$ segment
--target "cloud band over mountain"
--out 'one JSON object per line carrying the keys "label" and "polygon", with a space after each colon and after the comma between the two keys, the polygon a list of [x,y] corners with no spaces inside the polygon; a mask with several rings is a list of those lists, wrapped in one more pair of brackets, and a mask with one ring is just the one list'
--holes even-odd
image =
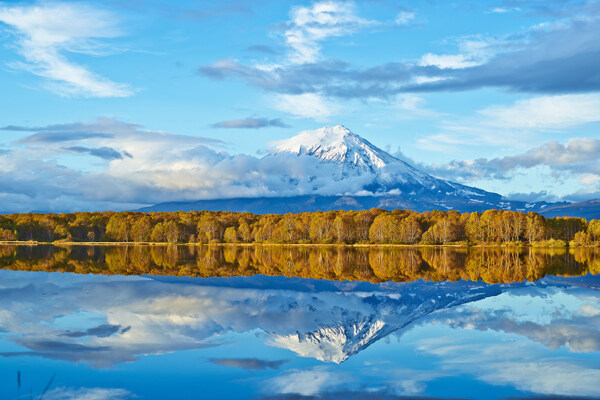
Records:
{"label": "cloud band over mountain", "polygon": [[[14,147],[0,153],[6,169],[0,175],[4,196],[4,211],[103,209],[135,208],[160,202],[241,197],[295,196],[308,194],[329,195],[347,194],[362,195],[391,189],[370,189],[378,178],[369,170],[371,161],[365,161],[366,172],[342,169],[334,164],[329,165],[317,157],[298,157],[292,150],[262,158],[241,154],[233,155],[224,151],[224,143],[214,139],[145,130],[138,125],[105,118],[93,122],[67,124],[33,128],[10,126],[1,129],[29,134],[16,142]],[[415,164],[424,171],[451,180],[470,181],[483,178],[508,179],[515,171],[543,166],[560,173],[578,177],[583,183],[593,184],[600,171],[597,167],[599,142],[593,138],[570,139],[566,144],[551,142],[521,154],[491,160],[455,161],[448,164],[428,165]],[[74,157],[89,157],[97,162],[82,170]],[[315,138],[305,134],[310,143]],[[387,194],[401,194],[397,189]]]}

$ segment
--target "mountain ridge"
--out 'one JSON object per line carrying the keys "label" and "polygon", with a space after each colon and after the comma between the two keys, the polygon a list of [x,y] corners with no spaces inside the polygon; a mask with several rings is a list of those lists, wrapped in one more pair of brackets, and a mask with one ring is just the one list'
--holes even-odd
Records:
{"label": "mountain ridge", "polygon": [[352,196],[348,195],[330,196],[304,195],[302,196],[278,197],[244,197],[234,198],[160,203],[155,205],[138,209],[143,212],[163,211],[167,212],[200,210],[215,211],[248,212],[256,214],[278,213],[278,214],[335,210],[356,211],[378,208],[389,210],[398,209],[409,209],[419,212],[430,211],[435,209],[448,210],[456,210],[462,212],[484,211],[488,209],[511,209],[515,211],[538,211],[560,204],[566,205],[568,203],[549,203],[545,202],[531,203],[509,200],[488,204],[481,202],[461,202],[457,204],[450,201],[442,202],[437,205],[427,204],[405,200],[400,196],[395,195],[383,196]]}
{"label": "mountain ridge", "polygon": [[541,214],[547,217],[577,217],[584,218],[588,220],[595,219],[600,219],[600,198],[576,203],[559,205],[551,207],[542,211]]}

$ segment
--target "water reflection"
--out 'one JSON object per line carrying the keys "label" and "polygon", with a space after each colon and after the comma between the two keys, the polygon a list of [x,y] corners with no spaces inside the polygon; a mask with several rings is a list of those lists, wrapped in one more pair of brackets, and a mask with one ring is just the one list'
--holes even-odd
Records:
{"label": "water reflection", "polygon": [[505,283],[537,280],[547,275],[577,276],[600,272],[600,249],[591,248],[561,249],[513,248],[492,247],[488,248],[444,248],[440,247],[406,248],[300,247],[266,246],[127,246],[105,247],[81,246],[64,247],[44,246],[1,246],[0,251],[0,267],[5,269],[35,271],[58,271],[80,273],[135,275],[143,274],[200,277],[220,277],[266,275],[349,281],[365,281],[375,283],[387,281],[404,282],[421,279],[436,281],[480,280],[489,283]]}
{"label": "water reflection", "polygon": [[15,352],[3,352],[4,356],[35,356],[79,362],[84,361],[102,367],[135,360],[137,355],[150,354],[220,345],[219,337],[230,332],[246,332],[259,329],[267,334],[267,342],[271,345],[289,349],[301,356],[314,358],[321,361],[340,363],[392,332],[436,310],[501,293],[499,287],[482,284],[435,285],[419,284],[381,288],[373,285],[349,286],[332,282],[318,282],[260,277],[250,279],[222,281],[187,281],[194,284],[184,284],[180,281],[141,278],[100,280],[78,277],[51,276],[44,281],[26,276],[13,282],[19,286],[9,289],[7,279],[1,297],[4,319],[10,332],[20,334],[14,341],[28,350]]}
{"label": "water reflection", "polygon": [[[340,282],[264,276],[198,279],[169,277],[108,276],[0,271],[0,372],[0,387],[14,387],[13,375],[17,368],[28,369],[23,375],[42,389],[53,372],[58,374],[48,398],[72,398],[63,393],[88,390],[99,398],[221,398],[394,398],[409,396],[495,398],[541,395],[599,396],[600,366],[600,278],[590,275],[577,278],[547,278],[538,282],[497,285],[462,281],[435,283],[422,282],[373,284],[362,282]],[[430,252],[422,258],[444,263],[442,253]],[[98,390],[105,390],[114,397],[100,397]],[[57,251],[55,260],[63,260],[64,251]],[[382,257],[394,256],[383,251]]]}

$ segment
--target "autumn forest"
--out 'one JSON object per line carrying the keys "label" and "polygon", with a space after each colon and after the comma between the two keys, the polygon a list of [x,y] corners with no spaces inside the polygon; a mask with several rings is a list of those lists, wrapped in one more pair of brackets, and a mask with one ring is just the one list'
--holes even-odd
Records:
{"label": "autumn forest", "polygon": [[419,213],[407,210],[386,211],[379,208],[365,211],[336,211],[290,214],[273,214],[259,215],[248,213],[195,211],[187,212],[157,212],[153,213],[131,212],[84,212],[64,214],[16,214],[0,216],[0,241],[69,242],[116,242],[185,244],[190,243],[268,243],[291,244],[391,244],[420,245],[523,244],[545,247],[585,246],[600,244],[600,221],[566,217],[547,219],[540,215],[532,212],[527,213],[503,210],[489,210],[482,213],[459,213],[455,211],[435,211]]}

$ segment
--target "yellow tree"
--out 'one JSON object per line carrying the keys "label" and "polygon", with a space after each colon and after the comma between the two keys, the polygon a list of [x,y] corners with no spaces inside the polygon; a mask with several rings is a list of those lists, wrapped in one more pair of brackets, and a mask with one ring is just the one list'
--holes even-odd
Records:
{"label": "yellow tree", "polygon": [[334,238],[333,231],[333,222],[330,218],[330,216],[324,213],[318,212],[312,216],[310,226],[310,238],[313,242],[318,243],[323,243],[332,242]]}
{"label": "yellow tree", "polygon": [[389,213],[385,212],[380,214],[374,219],[369,231],[369,237],[372,242],[381,243],[395,243],[399,242],[400,234],[398,227],[398,221],[396,217]]}
{"label": "yellow tree", "polygon": [[235,228],[233,227],[229,227],[225,229],[224,236],[224,241],[228,243],[234,243],[238,241],[238,236]]}
{"label": "yellow tree", "polygon": [[480,220],[480,215],[476,212],[472,212],[466,222],[465,227],[466,236],[469,241],[477,243],[478,242],[484,242],[486,238],[485,232],[481,225]]}
{"label": "yellow tree", "polygon": [[421,238],[422,232],[420,225],[414,216],[409,216],[401,221],[398,228],[399,232],[399,238],[402,243],[413,244],[418,242]]}
{"label": "yellow tree", "polygon": [[593,219],[589,222],[587,230],[590,235],[591,239],[594,241],[600,241],[600,220]]}
{"label": "yellow tree", "polygon": [[238,234],[239,238],[242,242],[247,243],[251,242],[252,239],[252,235],[250,227],[246,222],[244,222],[239,225],[238,230]]}
{"label": "yellow tree", "polygon": [[355,241],[354,233],[355,232],[354,225],[354,220],[349,213],[342,212],[335,218],[334,223],[335,237],[336,235],[337,242],[344,243],[350,243]]}
{"label": "yellow tree", "polygon": [[544,239],[546,234],[545,223],[545,219],[540,215],[532,212],[528,212],[526,217],[526,221],[525,232],[527,239],[529,243],[540,240]]}
{"label": "yellow tree", "polygon": [[204,213],[201,217],[197,225],[198,237],[199,240],[203,238],[208,241],[217,240],[221,240],[223,233],[223,227],[220,221],[211,213]]}

